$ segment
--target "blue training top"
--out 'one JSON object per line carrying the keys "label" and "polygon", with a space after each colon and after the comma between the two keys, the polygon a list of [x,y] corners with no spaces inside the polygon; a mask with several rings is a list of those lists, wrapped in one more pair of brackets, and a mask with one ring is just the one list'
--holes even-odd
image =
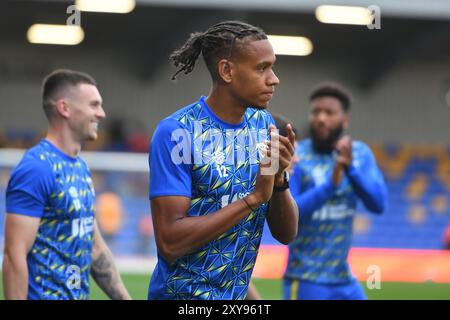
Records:
{"label": "blue training top", "polygon": [[326,284],[338,284],[350,282],[353,278],[347,260],[348,253],[351,246],[352,239],[353,217],[358,201],[361,200],[368,210],[379,214],[384,210],[387,200],[387,192],[383,177],[368,146],[362,142],[356,140],[352,144],[353,160],[340,185],[335,187],[331,178],[335,161],[335,154],[319,154],[315,152],[310,138],[299,143],[296,151],[300,161],[296,164],[291,180],[291,192],[299,208],[299,231],[297,237],[289,246],[289,256],[285,277]]}
{"label": "blue training top", "polygon": [[28,299],[89,299],[89,276],[92,250],[95,207],[95,193],[89,169],[83,160],[78,157],[74,158],[63,153],[48,141],[43,138],[40,143],[27,151],[20,162],[11,174],[6,193],[6,209],[9,214],[18,214],[40,219],[40,223],[35,241],[27,257],[29,277]]}
{"label": "blue training top", "polygon": [[[269,125],[275,123],[267,111],[249,107],[246,111],[242,123],[234,125],[225,122],[218,118],[207,105],[203,96],[197,101],[173,114],[160,122],[153,136],[150,148],[150,198],[165,196],[184,196],[190,198],[189,217],[205,215],[215,212],[231,203],[244,197],[253,190],[258,172],[259,150],[261,143],[269,138]],[[150,283],[148,299],[245,299],[248,286],[258,251],[268,206],[264,204],[252,212],[237,225],[231,228],[216,240],[210,242],[180,258],[170,265],[160,255]]]}

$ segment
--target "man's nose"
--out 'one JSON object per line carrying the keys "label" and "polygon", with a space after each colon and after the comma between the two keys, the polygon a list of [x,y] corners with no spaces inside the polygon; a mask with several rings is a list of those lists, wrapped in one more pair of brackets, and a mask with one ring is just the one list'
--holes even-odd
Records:
{"label": "man's nose", "polygon": [[100,106],[100,107],[97,113],[96,112],[96,117],[102,119],[106,117],[106,114],[102,106]]}
{"label": "man's nose", "polygon": [[279,84],[280,82],[279,78],[278,78],[273,70],[271,72],[271,76],[269,78],[268,84],[271,86],[275,86]]}
{"label": "man's nose", "polygon": [[322,123],[320,124],[325,124],[327,119],[327,114],[326,116],[325,112],[319,112],[316,117],[317,122]]}

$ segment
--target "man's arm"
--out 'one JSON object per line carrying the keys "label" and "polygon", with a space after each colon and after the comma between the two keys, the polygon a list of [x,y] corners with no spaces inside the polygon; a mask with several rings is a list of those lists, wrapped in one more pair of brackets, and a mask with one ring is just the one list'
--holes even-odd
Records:
{"label": "man's arm", "polygon": [[[149,161],[150,169],[150,198],[155,237],[159,255],[164,258],[166,262],[172,263],[181,257],[218,238],[246,217],[252,210],[256,210],[261,205],[269,201],[273,190],[274,175],[262,175],[259,171],[253,192],[242,199],[234,202],[216,211],[206,215],[194,216],[186,216],[191,203],[192,171],[191,165],[176,156],[182,154],[184,158],[191,153],[191,134],[176,121],[166,119],[159,124],[153,136],[150,151]],[[266,167],[261,162],[260,169]]]}
{"label": "man's arm", "polygon": [[213,213],[207,215],[190,217],[186,215],[190,205],[190,198],[181,196],[172,196],[156,197],[151,200],[151,204],[152,216],[158,252],[168,263],[172,263],[179,258],[212,241],[217,239],[232,227],[236,225],[251,212],[250,207],[255,210],[261,205],[269,200],[272,193],[274,176],[272,175],[264,175],[258,174],[253,192],[243,199],[236,201]]}
{"label": "man's arm", "polygon": [[360,162],[358,167],[355,166],[353,160],[353,155],[352,142],[350,136],[344,136],[337,142],[336,149],[340,152],[335,164],[342,166],[355,192],[362,201],[368,210],[375,213],[383,213],[387,200],[387,190],[381,173],[377,166],[373,155],[368,147],[363,144],[362,155],[358,160]]}
{"label": "man's arm", "polygon": [[95,281],[104,292],[113,300],[130,300],[131,298],[127,291],[115,266],[112,254],[100,233],[97,222],[94,223],[94,239],[92,255],[92,259],[91,274]]}
{"label": "man's arm", "polygon": [[3,267],[3,286],[5,300],[23,300],[27,299],[28,289],[28,275],[27,256],[35,241],[40,222],[40,218],[31,217],[12,213],[6,214],[5,231],[5,241]]}
{"label": "man's arm", "polygon": [[[303,192],[293,193],[294,199],[299,209],[300,215],[300,222],[309,220],[314,212],[322,207],[333,195],[335,191],[335,186],[331,180],[324,184],[314,187]],[[297,178],[294,173],[294,179],[297,179]],[[293,183],[301,183],[297,181],[297,180]]]}
{"label": "man's arm", "polygon": [[267,215],[267,220],[269,228],[273,237],[281,243],[287,245],[296,237],[298,230],[299,214],[299,210],[289,190],[287,190],[280,192],[274,192],[274,193],[270,201],[270,206]]}
{"label": "man's arm", "polygon": [[336,189],[342,181],[344,166],[339,163],[335,163],[331,177],[326,180],[323,184],[316,186],[305,191],[302,191],[301,185],[302,173],[299,167],[295,167],[291,187],[293,197],[299,208],[300,214],[300,222],[309,220],[314,212],[322,207],[335,193]]}
{"label": "man's arm", "polygon": [[[281,192],[274,192],[270,200],[270,204],[267,216],[267,220],[269,228],[273,237],[283,244],[288,244],[296,237],[298,229],[299,211],[297,206],[288,189]],[[290,165],[295,152],[294,146],[295,142],[295,135],[290,124],[288,124],[287,127],[288,137],[277,135],[279,142],[279,152],[278,156],[279,166],[279,170],[275,176],[274,185],[279,186],[283,185],[284,181],[284,172]],[[274,130],[275,126],[271,126],[270,129]]]}
{"label": "man's arm", "polygon": [[350,181],[355,192],[369,211],[380,214],[384,211],[387,201],[387,189],[381,173],[370,150],[368,150],[362,162],[361,167],[357,168],[351,163],[346,170],[346,174]]}

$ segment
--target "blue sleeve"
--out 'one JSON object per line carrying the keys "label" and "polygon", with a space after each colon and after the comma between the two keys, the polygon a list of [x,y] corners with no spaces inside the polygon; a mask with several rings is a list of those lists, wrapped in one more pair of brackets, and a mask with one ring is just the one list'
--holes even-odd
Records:
{"label": "blue sleeve", "polygon": [[26,154],[24,158],[14,170],[11,175],[6,192],[6,209],[8,213],[19,214],[38,218],[42,217],[45,207],[48,202],[53,189],[55,181],[52,169],[48,163],[42,160],[33,157]]}
{"label": "blue sleeve", "polygon": [[374,157],[369,147],[365,145],[362,145],[361,155],[353,161],[352,165],[348,168],[346,173],[355,192],[369,211],[376,213],[381,213],[385,210],[387,202],[387,189],[381,172],[377,165]]}
{"label": "blue sleeve", "polygon": [[182,196],[191,197],[191,135],[179,122],[173,119],[166,119],[160,122],[154,133],[150,146],[149,158],[150,176],[149,197],[150,199],[161,196]]}
{"label": "blue sleeve", "polygon": [[307,190],[302,190],[302,181],[304,176],[300,167],[297,164],[294,168],[294,172],[290,184],[291,193],[294,199],[297,204],[299,212],[299,223],[302,223],[306,221],[309,221],[315,211],[320,208],[325,204],[327,200],[332,197],[336,189],[330,177],[324,184],[311,188]]}

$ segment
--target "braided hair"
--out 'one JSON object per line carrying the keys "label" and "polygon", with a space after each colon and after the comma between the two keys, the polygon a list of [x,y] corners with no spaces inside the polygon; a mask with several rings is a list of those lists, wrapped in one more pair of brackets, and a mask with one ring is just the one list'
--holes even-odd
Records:
{"label": "braided hair", "polygon": [[241,40],[249,36],[252,41],[268,39],[266,35],[262,29],[240,21],[226,21],[215,24],[204,32],[200,32],[192,33],[189,38],[181,48],[173,52],[170,57],[175,67],[180,67],[177,72],[172,76],[173,81],[178,74],[184,71],[185,75],[189,73],[194,69],[196,62],[201,52],[208,69],[214,79],[217,79],[217,74],[216,65],[219,60],[224,58],[231,59],[236,40],[237,39]]}

